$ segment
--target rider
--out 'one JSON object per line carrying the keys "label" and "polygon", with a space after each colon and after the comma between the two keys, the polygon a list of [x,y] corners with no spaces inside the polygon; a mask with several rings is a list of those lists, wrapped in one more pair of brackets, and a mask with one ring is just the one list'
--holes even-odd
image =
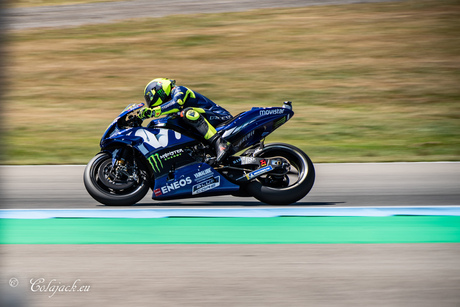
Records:
{"label": "rider", "polygon": [[233,117],[229,112],[206,97],[184,86],[176,86],[175,80],[164,78],[156,78],[149,82],[144,90],[144,97],[147,104],[146,108],[142,109],[138,116],[142,120],[153,117],[158,117],[161,115],[173,114],[179,112],[184,121],[194,128],[203,136],[205,140],[215,148],[216,154],[216,162],[218,163],[224,160],[231,148],[231,144],[225,141],[216,131],[215,126]]}

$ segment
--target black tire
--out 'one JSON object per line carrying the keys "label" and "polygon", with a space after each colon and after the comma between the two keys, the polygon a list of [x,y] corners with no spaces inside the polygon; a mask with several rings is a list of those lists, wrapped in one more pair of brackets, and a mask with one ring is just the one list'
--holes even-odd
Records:
{"label": "black tire", "polygon": [[278,179],[278,183],[272,179],[268,185],[269,179],[263,176],[245,186],[244,189],[251,195],[260,201],[272,205],[288,205],[296,202],[306,196],[312,188],[315,180],[315,170],[312,161],[303,151],[296,147],[288,144],[276,143],[266,145],[262,151],[259,152],[254,156],[268,158],[281,157],[286,159],[295,170],[287,175]]}
{"label": "black tire", "polygon": [[143,174],[139,174],[139,182],[109,182],[108,178],[103,178],[105,173],[111,166],[112,157],[106,153],[99,153],[88,163],[85,169],[83,178],[86,189],[91,196],[100,203],[110,206],[129,206],[134,204],[141,200],[145,196],[149,189],[149,182]]}

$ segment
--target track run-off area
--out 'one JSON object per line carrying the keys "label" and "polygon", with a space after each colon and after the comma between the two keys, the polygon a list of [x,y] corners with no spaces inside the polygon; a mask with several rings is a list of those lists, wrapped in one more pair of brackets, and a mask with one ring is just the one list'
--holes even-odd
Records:
{"label": "track run-off area", "polygon": [[[2,271],[0,275],[4,296],[28,306],[98,306],[109,304],[113,306],[266,306],[457,306],[460,301],[460,246],[459,185],[460,163],[440,162],[436,163],[316,164],[317,180],[310,194],[297,203],[285,207],[265,205],[252,198],[221,197],[155,202],[148,196],[137,205],[130,207],[105,207],[92,200],[84,189],[82,178],[84,166],[1,166],[4,208],[0,212]],[[71,285],[86,286],[87,292],[53,292],[45,287],[56,285]],[[42,282],[43,292],[33,288],[31,282]]]}
{"label": "track run-off area", "polygon": [[460,163],[446,162],[431,163],[406,163],[318,164],[316,183],[310,194],[297,203],[287,206],[267,206],[252,198],[242,198],[230,196],[188,199],[162,202],[152,201],[150,192],[138,205],[130,207],[113,207],[103,206],[91,199],[84,189],[81,177],[85,166],[2,166],[2,178],[9,178],[4,184],[4,203],[8,205],[0,212],[1,224],[7,235],[2,238],[0,243],[45,244],[84,244],[88,243],[129,244],[166,244],[287,243],[417,243],[460,242],[460,188],[459,184]]}

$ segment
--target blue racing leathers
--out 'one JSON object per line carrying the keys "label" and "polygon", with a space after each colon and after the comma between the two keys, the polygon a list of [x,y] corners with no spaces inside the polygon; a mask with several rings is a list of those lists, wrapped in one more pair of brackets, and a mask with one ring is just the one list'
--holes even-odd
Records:
{"label": "blue racing leathers", "polygon": [[211,125],[215,126],[233,117],[229,112],[206,97],[196,92],[191,90],[184,86],[175,86],[171,92],[171,100],[161,105],[161,114],[167,114],[176,113],[186,108],[192,108],[199,113],[204,116]]}

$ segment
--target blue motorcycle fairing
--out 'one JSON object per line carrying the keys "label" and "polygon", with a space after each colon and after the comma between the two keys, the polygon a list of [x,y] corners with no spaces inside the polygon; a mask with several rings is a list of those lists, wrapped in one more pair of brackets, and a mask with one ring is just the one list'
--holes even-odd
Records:
{"label": "blue motorcycle fairing", "polygon": [[126,107],[112,122],[107,128],[102,137],[100,143],[100,147],[103,148],[103,142],[108,138],[123,131],[118,126],[118,122],[120,118],[124,117],[131,112],[142,108],[146,105],[143,103],[140,103],[136,104],[131,104]]}
{"label": "blue motorcycle fairing", "polygon": [[186,165],[175,170],[173,177],[166,175],[156,178],[154,190],[152,197],[155,200],[167,200],[181,198],[185,196],[212,196],[232,193],[237,191],[241,188],[239,186],[230,182],[219,173],[206,163],[197,162],[192,164]]}
{"label": "blue motorcycle fairing", "polygon": [[232,143],[236,151],[249,147],[258,143],[264,138],[290,119],[294,113],[291,109],[280,107],[261,108],[255,107],[250,110],[245,112],[244,112],[237,116],[227,124],[216,129],[220,134],[221,132],[223,138]]}
{"label": "blue motorcycle fairing", "polygon": [[153,120],[148,124],[147,128],[158,129],[168,129],[173,130],[191,138],[195,139],[199,139],[203,140],[203,136],[186,124],[184,122],[182,118],[173,114],[172,116],[168,116],[160,118]]}
{"label": "blue motorcycle fairing", "polygon": [[186,148],[197,143],[197,141],[175,131],[166,129],[152,129],[140,127],[135,127],[111,135],[111,136],[101,141],[101,148],[104,149],[117,146],[112,146],[120,143],[128,145],[134,148],[142,154],[150,165],[155,176],[160,176],[166,174],[174,167],[179,167],[196,161],[187,153]]}

